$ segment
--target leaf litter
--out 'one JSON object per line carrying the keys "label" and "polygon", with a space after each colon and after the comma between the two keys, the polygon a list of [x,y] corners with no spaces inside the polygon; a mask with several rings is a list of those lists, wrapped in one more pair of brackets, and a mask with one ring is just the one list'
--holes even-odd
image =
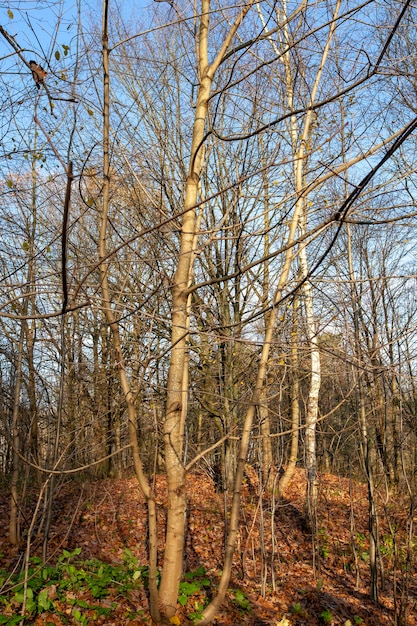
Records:
{"label": "leaf litter", "polygon": [[[369,600],[369,566],[367,556],[367,494],[365,485],[328,474],[320,475],[319,506],[319,528],[317,543],[313,544],[304,513],[306,483],[304,471],[298,468],[283,499],[264,493],[260,494],[256,472],[249,467],[243,488],[240,526],[229,591],[221,611],[213,623],[218,625],[319,626],[327,623],[334,626],[391,626],[394,622],[393,583],[400,584],[399,576],[393,580],[393,555],[387,549],[382,555],[385,573],[385,589],[380,591],[379,607]],[[130,553],[142,567],[147,565],[147,518],[145,501],[134,478],[82,482],[73,481],[61,484],[55,499],[49,546],[50,561],[54,562],[63,551],[81,548],[80,560],[96,559],[109,564],[121,564]],[[183,572],[204,572],[204,585],[186,583],[178,607],[177,616],[179,624],[192,624],[192,619],[215,592],[222,568],[225,535],[223,494],[216,493],[213,482],[206,473],[193,473],[186,478],[189,510]],[[105,615],[86,609],[82,616],[74,611],[74,598],[69,595],[59,602],[60,615],[45,611],[34,620],[34,626],[89,623],[111,625],[150,624],[146,591],[142,584],[122,594],[116,585],[108,587],[106,598],[95,599],[84,589],[76,599],[87,606],[101,607]],[[0,493],[1,526],[0,545],[0,568],[10,571],[21,563],[21,553],[8,543],[8,495],[4,488]],[[157,475],[155,482],[157,507],[159,563],[162,567],[167,505],[166,477]],[[416,554],[408,566],[413,569],[408,591],[409,597],[407,626],[417,626]],[[40,556],[42,549],[42,536],[34,534],[31,553]],[[24,519],[29,519],[35,496],[25,501]]]}

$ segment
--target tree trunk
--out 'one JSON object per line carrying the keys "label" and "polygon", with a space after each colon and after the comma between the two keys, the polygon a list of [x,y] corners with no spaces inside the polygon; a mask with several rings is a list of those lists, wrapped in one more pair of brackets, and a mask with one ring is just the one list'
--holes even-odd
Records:
{"label": "tree trunk", "polygon": [[[313,308],[312,284],[307,280],[308,268],[304,245],[301,245],[299,258],[302,278],[305,280],[302,290],[304,301],[311,367],[309,392],[305,422],[305,461],[307,476],[307,486],[306,509],[310,527],[313,534],[313,540],[317,535],[318,528],[317,519],[317,502],[318,494],[317,471],[316,434],[316,430],[318,415],[318,404],[321,379],[320,366],[320,355],[318,345],[318,340]],[[300,234],[304,234],[305,230],[304,225]]]}
{"label": "tree trunk", "polygon": [[172,289],[172,309],[171,354],[168,374],[166,412],[163,429],[168,489],[168,506],[166,540],[164,555],[164,564],[159,593],[159,604],[163,618],[167,622],[175,615],[179,584],[182,572],[186,510],[185,475],[183,459],[184,417],[183,411],[184,391],[182,385],[186,377],[189,309],[187,305],[189,281],[194,257],[193,247],[197,231],[196,218],[196,207],[198,200],[200,177],[203,159],[203,144],[211,87],[214,76],[239,26],[252,4],[252,0],[243,8],[224,41],[215,60],[209,66],[208,59],[208,48],[210,0],[202,0],[198,45],[198,70],[199,82],[193,128],[190,163],[186,184],[183,216],[182,220],[180,252]]}
{"label": "tree trunk", "polygon": [[293,311],[293,317],[291,335],[291,429],[291,442],[289,459],[284,473],[279,482],[279,493],[283,495],[294,473],[298,457],[300,418],[299,399],[300,389],[299,370],[298,347],[298,314],[299,298],[297,295],[293,301],[292,309]]}

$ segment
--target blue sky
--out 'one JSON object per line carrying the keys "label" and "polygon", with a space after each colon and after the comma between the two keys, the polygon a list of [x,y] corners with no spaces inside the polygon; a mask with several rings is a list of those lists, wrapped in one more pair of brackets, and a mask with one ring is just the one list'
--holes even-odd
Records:
{"label": "blue sky", "polygon": [[[33,59],[40,63],[54,62],[54,55],[58,49],[62,55],[63,50],[62,45],[72,46],[77,32],[78,9],[80,5],[82,18],[82,25],[84,29],[94,22],[101,24],[101,17],[102,5],[100,0],[89,0],[85,2],[74,0],[17,0],[14,2],[0,3],[0,23],[8,33],[12,36],[23,51],[24,55],[27,60]],[[110,0],[110,7],[117,8],[127,20],[140,16],[138,12],[143,11],[144,15],[152,9],[153,0],[124,0],[120,2]],[[8,56],[14,52],[4,38],[0,36],[0,61],[9,57],[9,62],[3,65],[3,69],[13,74],[13,66],[18,70],[15,62],[15,56]]]}
{"label": "blue sky", "polygon": [[[14,36],[16,43],[24,50],[24,54],[39,61],[43,58],[49,58],[54,51],[58,38],[64,37],[68,39],[75,30],[77,16],[76,3],[67,1],[60,4],[46,1],[31,0],[24,2],[18,1],[9,3],[5,5],[1,5],[0,14],[1,23],[8,33]],[[0,53],[2,57],[10,53],[10,45],[1,37],[0,44]]]}

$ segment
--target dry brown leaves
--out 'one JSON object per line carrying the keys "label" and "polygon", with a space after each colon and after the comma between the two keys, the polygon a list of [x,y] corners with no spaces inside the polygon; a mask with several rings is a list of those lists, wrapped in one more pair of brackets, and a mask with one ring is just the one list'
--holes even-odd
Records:
{"label": "dry brown leaves", "polygon": [[[214,622],[219,625],[240,624],[286,626],[318,626],[326,623],[335,626],[387,626],[393,623],[392,562],[389,554],[383,556],[386,573],[385,591],[381,591],[380,606],[376,607],[368,598],[369,573],[366,556],[367,544],[367,499],[365,486],[330,475],[322,475],[320,481],[319,531],[318,544],[314,550],[304,514],[305,482],[304,471],[298,469],[284,498],[273,504],[270,495],[257,495],[256,475],[249,472],[244,485],[241,523],[227,603]],[[96,558],[108,562],[120,562],[128,547],[144,566],[147,562],[147,519],[145,503],[134,478],[119,480],[104,480],[82,485],[76,482],[65,484],[58,493],[55,504],[50,546],[52,560],[64,549],[82,548],[83,559]],[[212,481],[206,474],[193,474],[188,477],[187,490],[189,509],[185,562],[187,572],[203,566],[213,584],[213,594],[222,568],[225,529],[223,496],[215,492]],[[117,605],[110,621],[94,620],[98,624],[150,624],[145,594],[140,592],[136,597],[110,597]],[[165,477],[157,476],[155,483],[158,517],[159,560],[162,566],[167,499]],[[18,554],[7,542],[8,498],[4,493],[0,505],[2,513],[0,547],[2,553],[1,566],[10,568],[17,563]],[[415,586],[411,584],[408,626],[417,626]],[[178,616],[182,624],[188,623],[186,616],[201,597],[197,595],[184,607],[178,606]],[[55,616],[45,614],[36,620],[36,626],[47,622],[59,625],[63,622]],[[145,611],[143,621],[127,619],[128,612],[139,607]],[[42,538],[34,538],[33,551],[39,551]],[[242,595],[250,601],[246,607],[242,602]],[[69,613],[67,623],[75,623]],[[28,503],[26,515],[31,511]]]}

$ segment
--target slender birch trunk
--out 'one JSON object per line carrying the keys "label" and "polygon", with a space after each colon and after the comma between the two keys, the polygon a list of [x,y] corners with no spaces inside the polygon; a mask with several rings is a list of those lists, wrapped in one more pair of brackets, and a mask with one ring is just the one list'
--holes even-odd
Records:
{"label": "slender birch trunk", "polygon": [[299,363],[298,352],[298,316],[299,298],[297,294],[293,301],[292,308],[293,314],[291,334],[291,441],[289,461],[279,482],[279,493],[283,495],[294,473],[298,456],[299,440],[300,416],[299,400],[300,388]]}
{"label": "slender birch trunk", "polygon": [[[307,489],[306,506],[309,522],[314,538],[317,530],[317,471],[316,448],[316,429],[318,414],[318,403],[321,377],[320,370],[320,359],[317,332],[314,316],[312,284],[308,279],[309,272],[306,247],[307,243],[303,240],[299,247],[299,255],[300,277],[302,281],[302,292],[305,311],[311,367],[309,395],[305,423],[305,459],[307,475]],[[301,237],[306,234],[308,212],[305,179],[306,166],[309,157],[308,150],[313,130],[314,115],[311,107],[306,114],[303,125],[302,131],[299,135],[296,116],[290,116],[290,134],[293,148],[294,166],[294,177],[297,209],[300,217],[299,222],[299,233]],[[315,102],[334,32],[341,4],[340,0],[336,4],[323,53],[312,87],[310,99],[311,106]],[[293,74],[288,53],[285,53],[283,59],[286,75],[288,105],[291,111],[294,107],[293,80]],[[290,41],[288,30],[285,26],[284,31],[284,44],[288,48]]]}
{"label": "slender birch trunk", "polygon": [[[307,474],[307,488],[306,505],[307,515],[314,542],[318,532],[317,517],[317,505],[318,493],[317,470],[316,437],[316,430],[318,415],[318,404],[321,379],[319,345],[313,307],[313,295],[310,280],[305,280],[302,291],[304,301],[310,357],[310,383],[305,423],[305,462]],[[303,244],[300,248],[299,260],[302,276],[304,280],[308,275],[308,267],[305,247]],[[300,234],[305,234],[305,221],[303,217],[303,226],[300,230]]]}
{"label": "slender birch trunk", "polygon": [[[320,357],[317,332],[314,316],[312,284],[308,279],[309,272],[305,240],[299,245],[299,254],[300,276],[303,281],[302,290],[305,311],[311,367],[309,395],[305,423],[305,459],[307,475],[307,487],[306,506],[308,518],[314,542],[317,531],[317,500],[318,494],[317,477],[316,432],[318,413],[318,403],[321,378],[320,367]],[[307,112],[304,122],[304,126],[298,148],[294,156],[295,189],[297,196],[297,203],[300,207],[299,235],[303,236],[306,232],[307,226],[307,197],[304,192],[305,186],[305,174],[308,157],[308,149],[313,129],[313,113],[311,109]],[[342,0],[338,0],[336,4],[320,64],[313,85],[311,95],[311,105],[315,102],[316,97],[333,36]]]}

